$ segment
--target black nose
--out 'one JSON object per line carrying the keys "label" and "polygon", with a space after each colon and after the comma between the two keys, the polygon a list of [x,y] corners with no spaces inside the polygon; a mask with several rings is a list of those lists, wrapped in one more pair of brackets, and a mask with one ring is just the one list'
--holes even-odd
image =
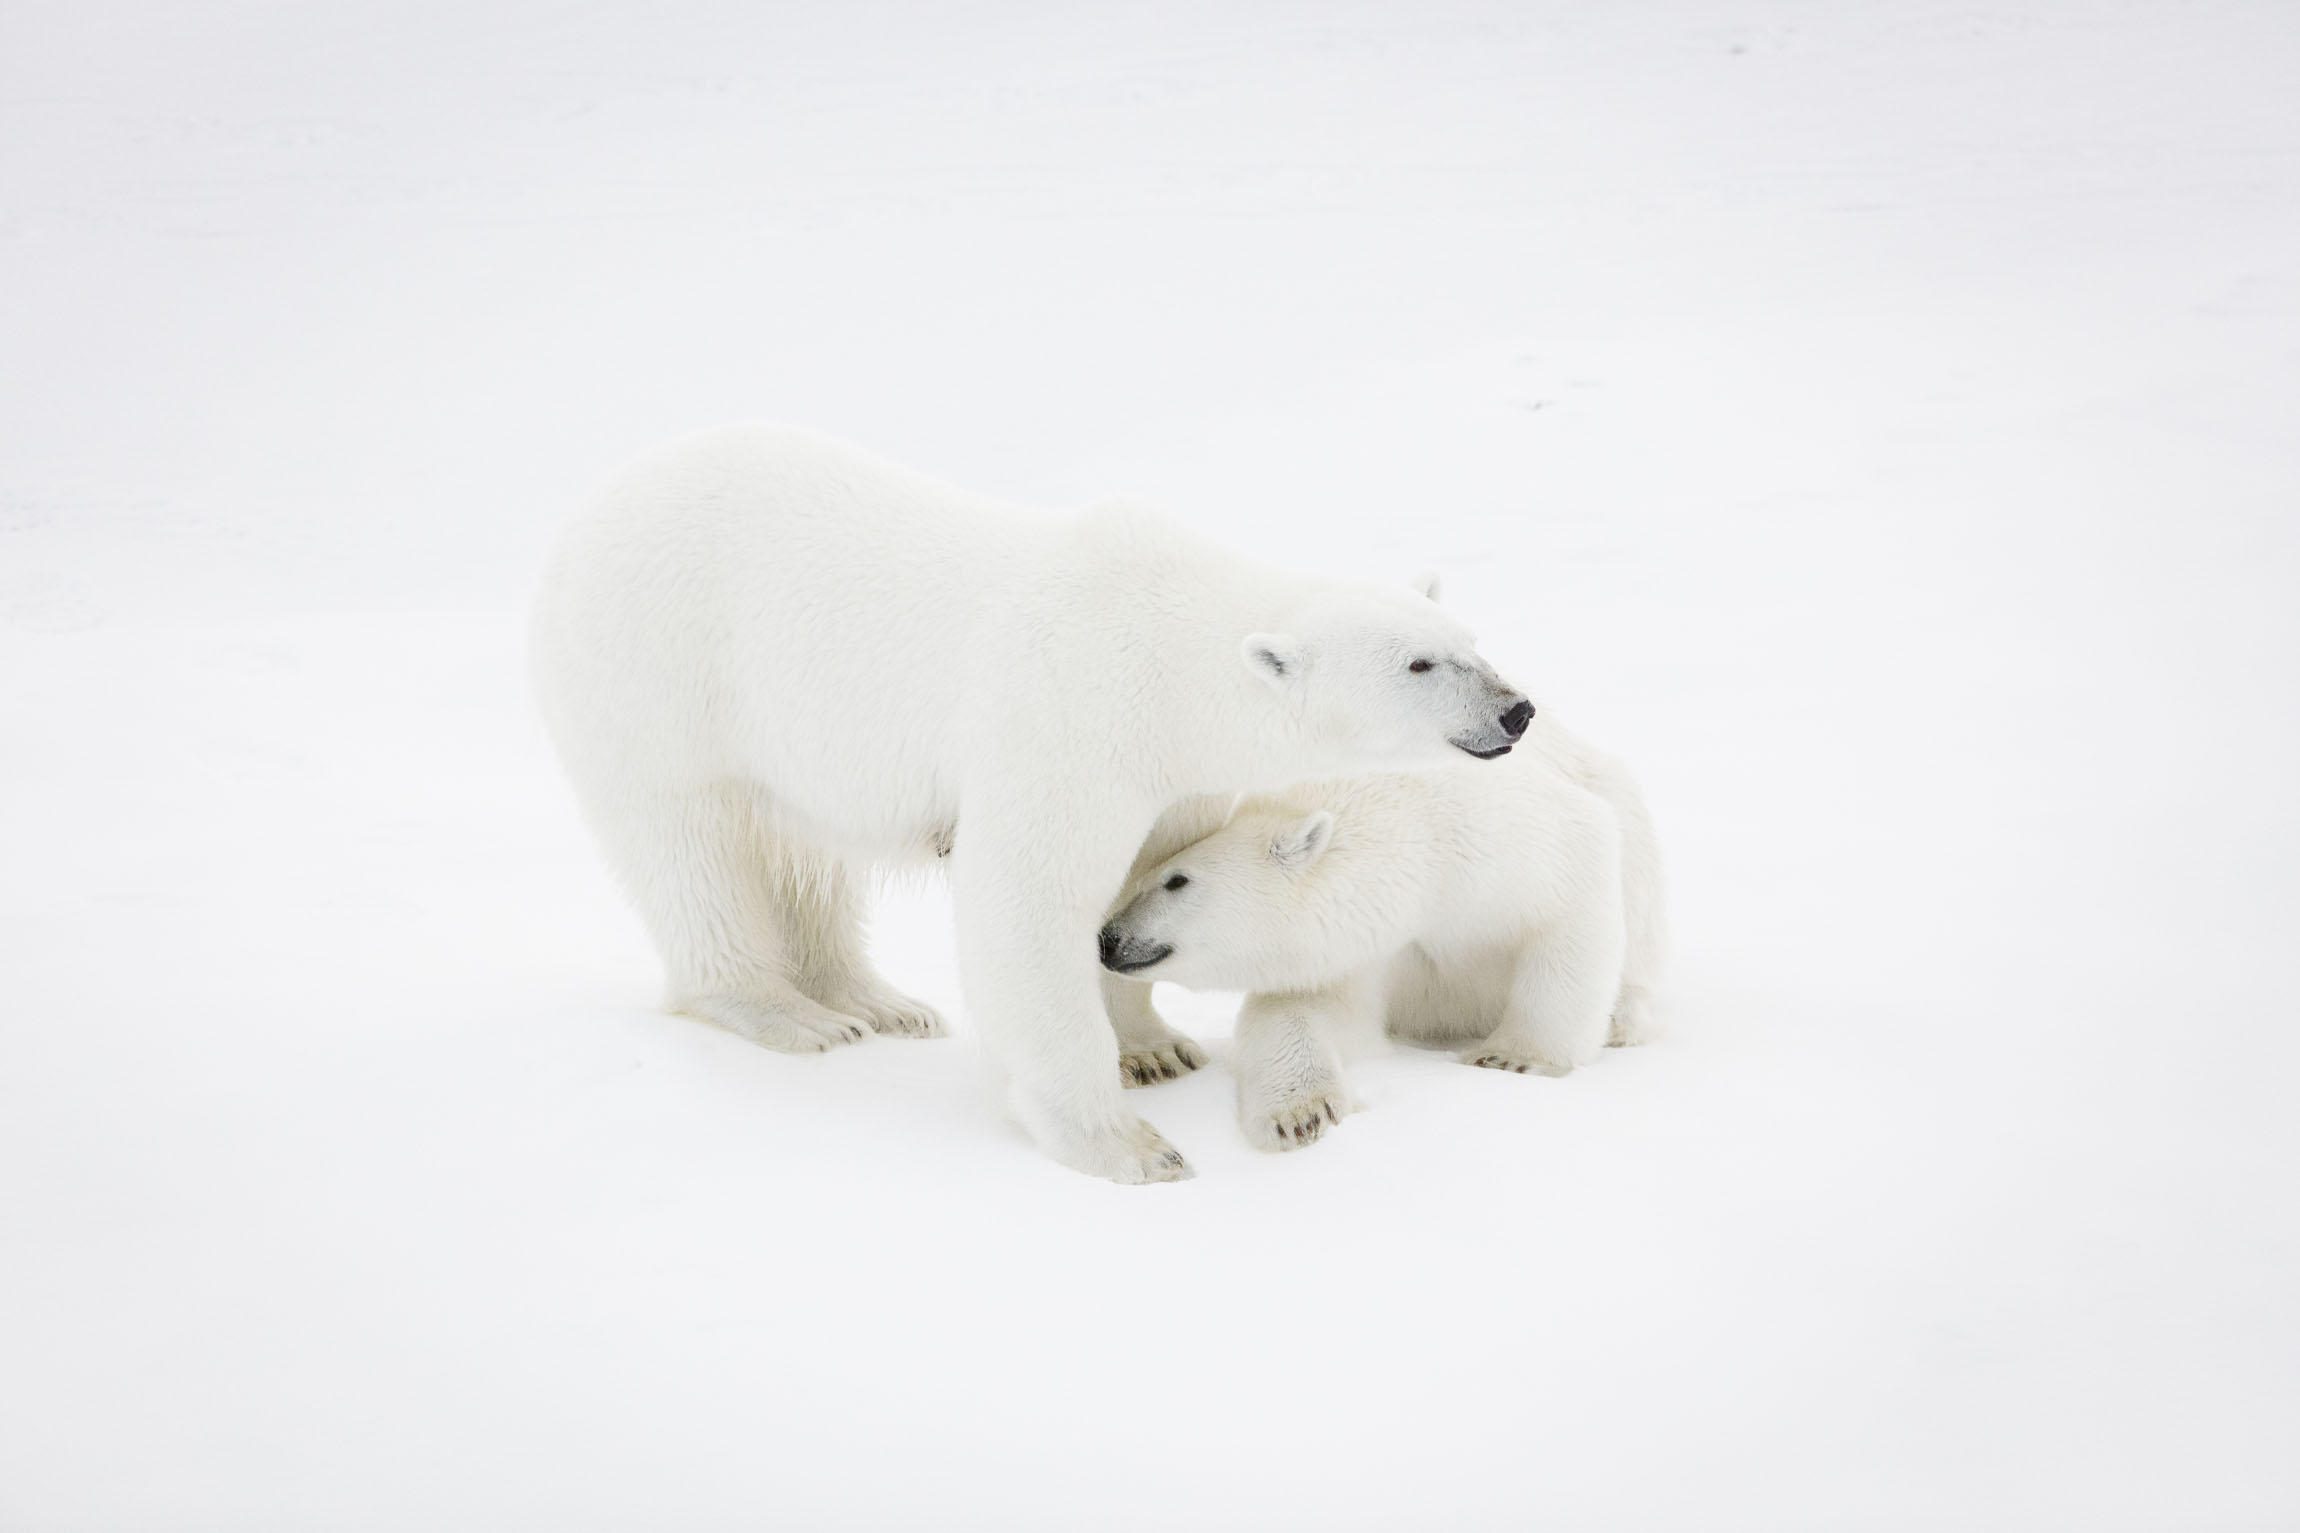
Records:
{"label": "black nose", "polygon": [[1529,700],[1522,699],[1499,716],[1499,723],[1512,740],[1522,737],[1536,711]]}
{"label": "black nose", "polygon": [[1099,956],[1105,966],[1111,965],[1117,957],[1121,944],[1121,938],[1114,927],[1107,926],[1099,932],[1098,943]]}

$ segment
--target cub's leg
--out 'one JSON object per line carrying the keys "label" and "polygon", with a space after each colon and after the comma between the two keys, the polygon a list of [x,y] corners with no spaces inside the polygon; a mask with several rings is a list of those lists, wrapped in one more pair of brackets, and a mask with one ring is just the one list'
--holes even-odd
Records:
{"label": "cub's leg", "polygon": [[1544,712],[1522,744],[1544,755],[1585,789],[1603,799],[1613,811],[1619,831],[1624,910],[1628,936],[1621,992],[1615,1004],[1609,1039],[1611,1045],[1632,1045],[1647,1041],[1656,1033],[1652,994],[1664,966],[1667,935],[1664,880],[1657,838],[1643,794],[1625,765],[1572,734]]}
{"label": "cub's leg", "polygon": [[767,1047],[794,1053],[819,1052],[868,1037],[867,1022],[821,1003],[797,984],[804,961],[789,940],[800,877],[789,850],[765,822],[756,792],[749,784],[725,782],[625,798],[593,807],[591,817],[602,846],[658,944],[667,970],[666,1007],[707,1020]]}
{"label": "cub's leg", "polygon": [[[1128,1087],[1151,1085],[1195,1071],[1208,1063],[1202,1047],[1167,1024],[1152,1005],[1152,985],[1104,971],[1099,979],[1105,1010],[1118,1041],[1121,1080]],[[1161,816],[1135,857],[1119,896],[1105,916],[1115,912],[1140,877],[1182,848],[1217,830],[1228,817],[1235,795],[1197,795],[1175,802]]]}
{"label": "cub's leg", "polygon": [[843,862],[822,853],[794,856],[785,864],[793,883],[783,904],[787,942],[795,960],[795,982],[801,991],[834,1011],[861,1018],[878,1034],[914,1038],[938,1038],[948,1034],[944,1022],[933,1008],[904,994],[880,977],[868,959],[864,937],[864,913],[856,878]]}
{"label": "cub's leg", "polygon": [[1461,1057],[1472,1065],[1559,1077],[1596,1058],[1606,1044],[1618,989],[1624,936],[1617,903],[1608,912],[1577,911],[1534,936],[1518,954],[1500,1024],[1487,1039],[1464,1050]]}
{"label": "cub's leg", "polygon": [[1499,1023],[1488,1038],[1462,1051],[1463,1060],[1487,1068],[1560,1076],[1595,1058],[1606,1044],[1622,982],[1627,936],[1623,906],[1620,843],[1611,809],[1592,797],[1585,806],[1593,813],[1564,822],[1553,845],[1556,862],[1549,870],[1551,914],[1516,951]]}
{"label": "cub's leg", "polygon": [[1154,1009],[1151,999],[1152,986],[1104,971],[1099,982],[1105,1011],[1118,1042],[1120,1079],[1127,1088],[1145,1086],[1179,1078],[1204,1066],[1209,1058],[1198,1043],[1170,1027]]}
{"label": "cub's leg", "polygon": [[1334,990],[1306,993],[1249,995],[1238,1014],[1232,1052],[1240,1127],[1248,1141],[1262,1150],[1283,1151],[1313,1143],[1354,1108],[1329,1030],[1359,987],[1346,984]]}
{"label": "cub's leg", "polygon": [[1608,760],[1594,787],[1612,805],[1620,826],[1624,918],[1627,935],[1621,989],[1614,1008],[1608,1042],[1615,1046],[1633,1046],[1650,1041],[1658,1032],[1652,995],[1665,965],[1667,941],[1665,883],[1657,839],[1643,797],[1626,771]]}

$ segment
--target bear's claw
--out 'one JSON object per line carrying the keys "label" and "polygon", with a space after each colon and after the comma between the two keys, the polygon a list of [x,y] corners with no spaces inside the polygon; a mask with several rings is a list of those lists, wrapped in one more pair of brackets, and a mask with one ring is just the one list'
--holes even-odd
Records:
{"label": "bear's claw", "polygon": [[1522,1074],[1533,1074],[1555,1078],[1569,1075],[1574,1067],[1569,1064],[1560,1064],[1534,1056],[1487,1050],[1463,1055],[1463,1059],[1474,1066]]}
{"label": "bear's claw", "polygon": [[889,988],[875,987],[854,990],[840,997],[835,1007],[861,1018],[870,1030],[880,1035],[919,1039],[948,1037],[948,1029],[935,1009]]}
{"label": "bear's claw", "polygon": [[1124,1051],[1120,1057],[1120,1071],[1123,1083],[1129,1087],[1145,1086],[1179,1078],[1204,1066],[1209,1058],[1200,1047],[1189,1039],[1175,1035],[1153,1048]]}
{"label": "bear's claw", "polygon": [[1259,1148],[1278,1151],[1290,1150],[1316,1142],[1330,1126],[1339,1125],[1346,1110],[1335,1094],[1322,1092],[1292,1100],[1261,1113],[1248,1115],[1243,1124],[1247,1138]]}
{"label": "bear's claw", "polygon": [[859,1019],[830,1009],[803,996],[793,995],[755,998],[720,996],[702,997],[675,1003],[672,1009],[702,1019],[765,1047],[787,1053],[817,1053],[863,1041],[871,1032]]}

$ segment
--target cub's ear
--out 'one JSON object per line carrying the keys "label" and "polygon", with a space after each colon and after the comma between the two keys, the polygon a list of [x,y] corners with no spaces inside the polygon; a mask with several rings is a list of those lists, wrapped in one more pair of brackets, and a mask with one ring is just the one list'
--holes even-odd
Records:
{"label": "cub's ear", "polygon": [[1320,811],[1276,833],[1270,844],[1270,855],[1282,868],[1298,871],[1315,862],[1325,851],[1330,841],[1334,820],[1330,812]]}
{"label": "cub's ear", "polygon": [[1302,674],[1301,646],[1297,640],[1287,634],[1255,633],[1247,636],[1241,643],[1240,652],[1247,669],[1276,689],[1282,690]]}
{"label": "cub's ear", "polygon": [[1433,569],[1422,573],[1412,579],[1409,583],[1412,589],[1433,603],[1439,601],[1442,584],[1439,573]]}

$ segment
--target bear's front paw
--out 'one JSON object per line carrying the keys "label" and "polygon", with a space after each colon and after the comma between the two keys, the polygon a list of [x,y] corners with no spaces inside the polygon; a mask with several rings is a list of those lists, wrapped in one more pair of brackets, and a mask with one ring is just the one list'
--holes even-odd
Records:
{"label": "bear's front paw", "polygon": [[1100,1173],[1121,1184],[1140,1184],[1186,1180],[1196,1175],[1181,1153],[1146,1121],[1135,1119],[1115,1144],[1104,1147],[1105,1167]]}
{"label": "bear's front paw", "polygon": [[[1035,1136],[1048,1154],[1068,1167],[1116,1182],[1133,1185],[1184,1180],[1196,1175],[1178,1150],[1144,1120],[1129,1117],[1094,1132],[1056,1129],[1039,1118]],[[1035,1116],[1025,1111],[1026,1123]]]}
{"label": "bear's front paw", "polygon": [[1175,1079],[1202,1068],[1209,1058],[1195,1042],[1179,1035],[1171,1035],[1154,1046],[1124,1050],[1119,1061],[1122,1083],[1130,1088],[1151,1085]]}
{"label": "bear's front paw", "polygon": [[1569,1060],[1559,1060],[1522,1047],[1496,1046],[1488,1043],[1460,1054],[1463,1061],[1478,1067],[1518,1073],[1558,1077],[1569,1075],[1576,1066]]}
{"label": "bear's front paw", "polygon": [[1325,1089],[1310,1090],[1275,1103],[1247,1106],[1242,1103],[1241,1126],[1248,1141],[1258,1148],[1271,1151],[1289,1150],[1316,1142],[1330,1126],[1338,1125],[1351,1106],[1339,1084]]}

